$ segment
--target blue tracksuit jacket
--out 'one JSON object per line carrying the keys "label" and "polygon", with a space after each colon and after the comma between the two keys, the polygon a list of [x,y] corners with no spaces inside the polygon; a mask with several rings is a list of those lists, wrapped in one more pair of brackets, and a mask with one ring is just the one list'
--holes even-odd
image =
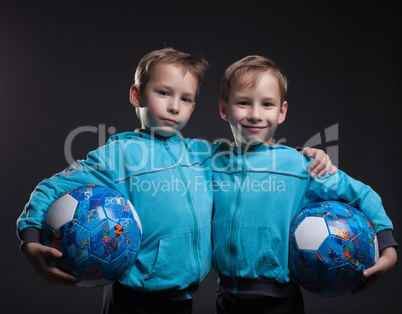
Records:
{"label": "blue tracksuit jacket", "polygon": [[221,148],[217,153],[213,161],[215,166],[213,172],[214,207],[213,218],[213,266],[220,276],[220,284],[230,292],[277,296],[281,297],[293,295],[296,287],[289,283],[288,257],[289,229],[291,221],[298,212],[307,206],[325,200],[341,200],[363,210],[374,225],[377,234],[382,231],[392,229],[392,223],[385,213],[379,196],[368,186],[353,179],[340,170],[333,176],[326,176],[321,179],[312,179],[305,170],[311,161],[293,149],[285,146],[269,146],[261,145],[246,153],[242,153],[238,150]]}
{"label": "blue tracksuit jacket", "polygon": [[211,157],[216,146],[206,141],[185,139],[180,135],[176,135],[163,141],[144,133],[130,132],[113,136],[106,145],[88,154],[87,159],[78,161],[64,171],[40,183],[33,192],[29,201],[17,222],[18,235],[23,242],[35,241],[39,243],[39,231],[46,214],[53,202],[66,192],[77,186],[84,184],[95,184],[107,186],[118,191],[131,201],[139,215],[143,231],[143,243],[135,264],[121,280],[123,284],[134,289],[144,291],[181,290],[185,298],[191,298],[188,288],[196,286],[209,272],[211,265],[211,223],[213,195],[211,190],[205,184],[212,181]]}

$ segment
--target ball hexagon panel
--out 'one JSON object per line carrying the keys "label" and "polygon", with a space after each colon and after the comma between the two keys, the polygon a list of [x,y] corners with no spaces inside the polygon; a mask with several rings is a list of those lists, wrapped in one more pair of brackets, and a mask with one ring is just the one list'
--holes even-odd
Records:
{"label": "ball hexagon panel", "polygon": [[295,232],[296,242],[300,250],[317,250],[327,237],[329,234],[325,220],[321,217],[306,217],[300,224]]}
{"label": "ball hexagon panel", "polygon": [[53,203],[49,212],[46,218],[46,223],[55,230],[59,228],[66,223],[72,220],[77,207],[78,201],[73,197],[69,194],[65,194]]}

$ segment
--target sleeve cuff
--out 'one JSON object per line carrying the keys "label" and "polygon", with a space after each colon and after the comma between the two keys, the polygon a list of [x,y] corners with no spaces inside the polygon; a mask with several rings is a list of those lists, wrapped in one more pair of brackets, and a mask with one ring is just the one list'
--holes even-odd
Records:
{"label": "sleeve cuff", "polygon": [[377,234],[377,238],[379,247],[379,251],[388,247],[394,247],[395,249],[398,247],[398,243],[395,240],[393,236],[392,229],[384,229],[386,230],[379,231]]}
{"label": "sleeve cuff", "polygon": [[31,242],[40,243],[40,229],[33,227],[28,227],[24,229],[19,233],[19,236],[21,240],[20,249],[22,249],[23,245]]}

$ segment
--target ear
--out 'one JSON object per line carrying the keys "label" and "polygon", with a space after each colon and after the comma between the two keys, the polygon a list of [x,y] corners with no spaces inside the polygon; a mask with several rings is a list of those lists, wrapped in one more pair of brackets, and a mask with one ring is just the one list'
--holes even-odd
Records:
{"label": "ear", "polygon": [[285,100],[282,105],[280,109],[278,121],[278,124],[281,124],[285,120],[288,107],[288,104]]}
{"label": "ear", "polygon": [[220,114],[223,120],[227,121],[227,122],[229,121],[228,110],[227,104],[221,99],[219,101],[219,106]]}
{"label": "ear", "polygon": [[141,107],[140,106],[139,85],[133,84],[130,89],[129,96],[130,101],[133,106],[137,108]]}

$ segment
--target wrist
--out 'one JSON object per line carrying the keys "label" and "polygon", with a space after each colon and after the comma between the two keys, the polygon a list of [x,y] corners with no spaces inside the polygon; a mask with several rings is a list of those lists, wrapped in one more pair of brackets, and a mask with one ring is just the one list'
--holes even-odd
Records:
{"label": "wrist", "polygon": [[21,240],[20,248],[23,252],[23,247],[28,243],[40,243],[40,229],[33,227],[28,227],[20,231],[19,236]]}

